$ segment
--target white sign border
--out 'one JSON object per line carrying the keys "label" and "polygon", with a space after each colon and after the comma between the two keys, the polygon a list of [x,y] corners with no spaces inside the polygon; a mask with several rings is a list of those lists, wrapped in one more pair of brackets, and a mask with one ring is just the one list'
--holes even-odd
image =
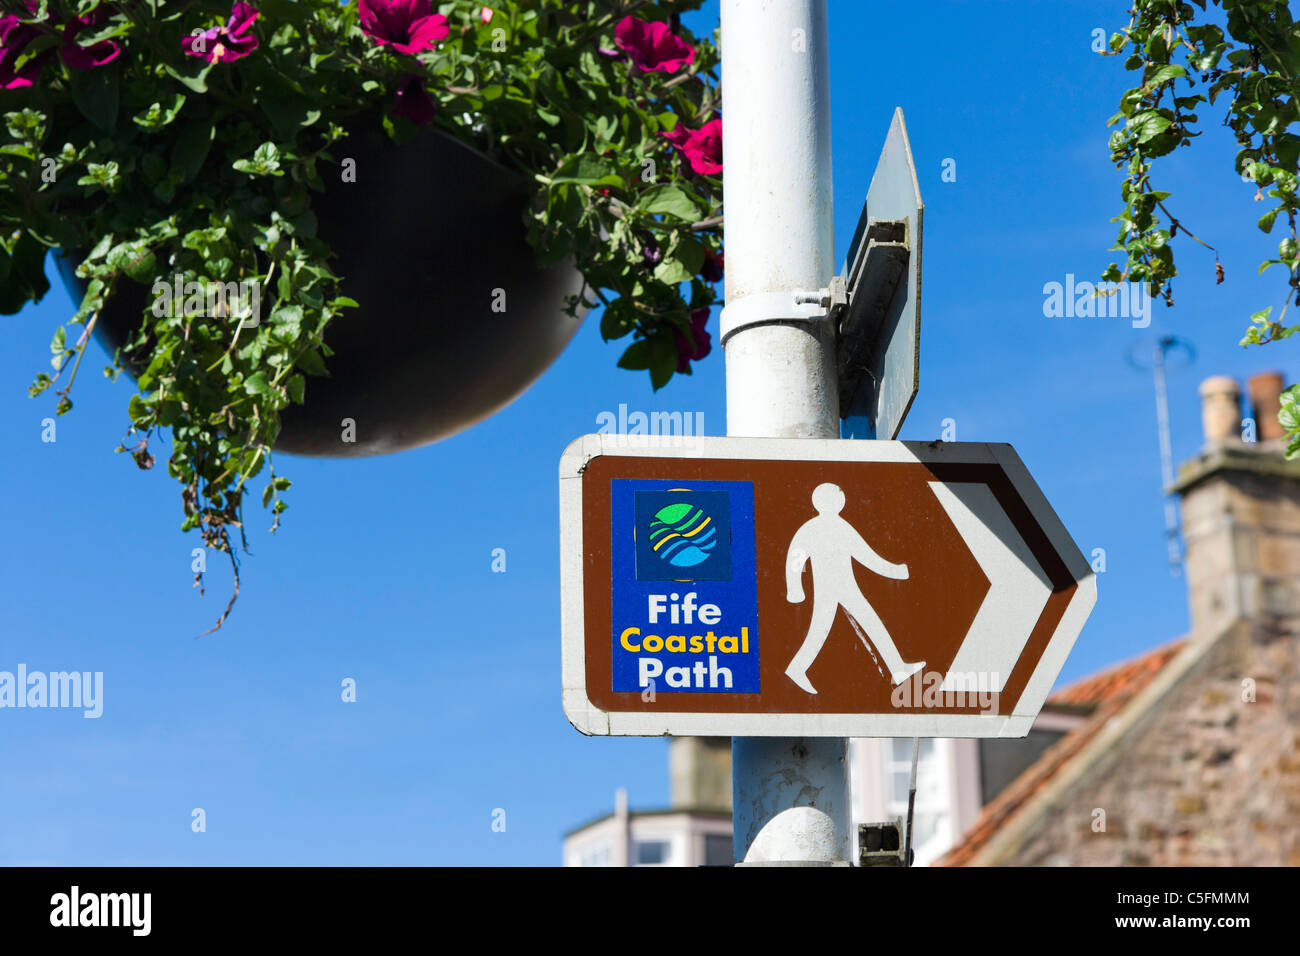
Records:
{"label": "white sign border", "polygon": [[[588,434],[575,439],[560,457],[559,472],[562,615],[562,705],[568,722],[585,735],[660,736],[1018,737],[1027,735],[1097,599],[1096,575],[1010,444],[996,443],[908,442],[881,440],[806,439]],[[1000,466],[1076,582],[1076,590],[1011,715],[922,713],[882,714],[810,714],[628,713],[603,711],[589,701],[585,683],[585,633],[581,475],[590,461],[600,456],[809,461],[902,462],[930,464],[992,464]]]}

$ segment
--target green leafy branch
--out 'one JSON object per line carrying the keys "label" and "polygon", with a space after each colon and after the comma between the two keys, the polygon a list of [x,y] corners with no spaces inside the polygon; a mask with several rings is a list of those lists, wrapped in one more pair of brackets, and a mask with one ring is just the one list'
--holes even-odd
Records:
{"label": "green leafy branch", "polygon": [[[1291,337],[1300,327],[1284,325],[1287,304],[1294,298],[1300,306],[1300,248],[1297,227],[1300,138],[1290,131],[1300,118],[1300,31],[1284,0],[1212,0],[1226,15],[1227,33],[1219,24],[1194,20],[1207,11],[1207,0],[1134,0],[1129,25],[1111,36],[1106,55],[1126,54],[1125,69],[1140,72],[1141,84],[1125,92],[1108,125],[1124,124],[1110,136],[1111,159],[1126,174],[1121,184],[1122,212],[1113,220],[1121,225],[1114,249],[1126,253],[1124,266],[1112,262],[1102,276],[1105,281],[1150,282],[1153,294],[1173,304],[1172,279],[1178,274],[1171,243],[1180,232],[1212,252],[1215,248],[1194,234],[1165,204],[1171,194],[1154,188],[1151,177],[1153,161],[1189,144],[1196,135],[1197,107],[1214,105],[1227,93],[1228,106],[1224,124],[1234,133],[1239,147],[1234,168],[1241,178],[1256,185],[1255,200],[1274,199],[1277,204],[1258,219],[1258,228],[1270,234],[1281,216],[1289,233],[1279,241],[1277,256],[1261,263],[1260,272],[1282,265],[1288,288],[1279,315],[1273,320],[1271,306],[1253,314],[1241,345],[1264,344]],[[1216,282],[1223,283],[1225,274],[1216,252]],[[1282,417],[1289,433],[1296,435],[1295,420]],[[1287,455],[1300,448],[1293,436]]]}

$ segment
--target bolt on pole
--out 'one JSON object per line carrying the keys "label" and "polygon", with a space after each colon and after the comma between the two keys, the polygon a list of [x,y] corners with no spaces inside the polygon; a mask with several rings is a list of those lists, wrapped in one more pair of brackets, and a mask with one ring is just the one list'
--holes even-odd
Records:
{"label": "bolt on pole", "polygon": [[[835,275],[826,0],[721,0],[721,32],[726,268],[725,289],[728,310],[748,297],[827,288]],[[846,864],[852,860],[851,802],[845,738],[732,738],[734,849],[736,862]],[[799,318],[775,312],[768,321],[750,321],[724,338],[728,436],[838,439],[839,423],[834,330],[825,318]]]}

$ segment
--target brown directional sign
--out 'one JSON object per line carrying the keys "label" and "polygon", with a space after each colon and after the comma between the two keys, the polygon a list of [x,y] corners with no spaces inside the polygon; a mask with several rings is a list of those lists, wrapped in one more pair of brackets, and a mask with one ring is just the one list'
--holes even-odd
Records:
{"label": "brown directional sign", "polygon": [[1013,736],[1026,734],[1096,599],[1092,571],[1009,445],[595,435],[574,441],[560,463],[563,597],[563,703],[571,723],[587,734],[661,735]]}

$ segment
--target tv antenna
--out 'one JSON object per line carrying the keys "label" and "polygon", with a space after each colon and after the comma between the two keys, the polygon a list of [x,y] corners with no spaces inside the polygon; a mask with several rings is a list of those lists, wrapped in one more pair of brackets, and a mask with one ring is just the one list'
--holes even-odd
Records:
{"label": "tv antenna", "polygon": [[1178,510],[1175,497],[1171,490],[1174,480],[1168,408],[1166,375],[1168,370],[1187,367],[1195,361],[1196,353],[1191,343],[1173,336],[1162,336],[1152,346],[1146,342],[1137,343],[1129,349],[1128,358],[1131,365],[1140,370],[1152,369],[1155,387],[1157,423],[1162,471],[1162,489],[1164,496],[1165,528],[1170,570],[1173,576],[1181,575],[1183,559],[1180,537]]}

